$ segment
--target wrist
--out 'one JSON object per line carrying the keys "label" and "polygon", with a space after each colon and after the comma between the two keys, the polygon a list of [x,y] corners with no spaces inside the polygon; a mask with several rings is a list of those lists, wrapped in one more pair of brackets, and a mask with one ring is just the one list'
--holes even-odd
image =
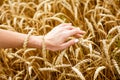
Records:
{"label": "wrist", "polygon": [[54,47],[55,49],[57,44],[53,44],[52,40],[53,41],[52,39],[49,39],[45,36],[43,40],[44,40],[44,44],[46,49],[49,50],[54,51]]}
{"label": "wrist", "polygon": [[28,47],[35,48],[42,48],[42,36],[30,36],[28,43]]}
{"label": "wrist", "polygon": [[[32,48],[36,48],[41,49],[43,46],[44,45],[46,49],[51,50],[53,50],[55,47],[56,46],[52,44],[50,39],[45,38],[47,37],[41,36],[30,36],[28,43],[28,47]],[[57,44],[56,43],[56,45],[57,45]]]}

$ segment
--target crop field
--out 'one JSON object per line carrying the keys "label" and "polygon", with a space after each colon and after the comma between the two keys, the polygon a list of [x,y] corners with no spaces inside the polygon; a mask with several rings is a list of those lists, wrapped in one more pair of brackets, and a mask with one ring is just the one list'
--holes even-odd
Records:
{"label": "crop field", "polygon": [[120,0],[0,0],[0,29],[8,30],[26,34],[29,34],[29,32],[32,32],[32,35],[44,35],[54,28],[56,26],[62,23],[72,23],[74,27],[78,27],[86,32],[83,36],[82,38],[79,38],[79,42],[72,46],[64,50],[60,51],[53,52],[48,50],[44,47],[41,49],[32,48],[28,48],[23,46],[23,48],[12,48],[0,49],[0,80],[120,80]]}

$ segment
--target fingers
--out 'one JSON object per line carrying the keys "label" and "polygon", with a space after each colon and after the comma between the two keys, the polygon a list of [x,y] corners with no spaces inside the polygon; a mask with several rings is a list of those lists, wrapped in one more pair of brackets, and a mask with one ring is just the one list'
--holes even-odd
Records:
{"label": "fingers", "polygon": [[81,33],[82,35],[86,33],[85,31],[81,30],[79,29],[81,28],[76,28],[76,31],[78,31],[80,35]]}
{"label": "fingers", "polygon": [[85,34],[85,31],[83,31],[77,28],[75,28],[75,29],[64,32],[66,33],[66,37],[70,37],[76,35],[79,37],[81,37],[81,35]]}
{"label": "fingers", "polygon": [[76,34],[76,35],[73,36],[77,38],[83,37],[84,36],[80,34]]}
{"label": "fingers", "polygon": [[[61,24],[62,27],[58,27],[61,28],[59,30],[61,29],[64,32],[64,36],[67,38],[67,37],[71,37],[71,36],[77,37],[77,38],[82,37],[83,34],[85,34],[85,31],[83,31],[78,28],[75,27],[73,26],[73,27],[71,23],[63,23],[63,24]],[[71,26],[70,26],[71,25]],[[64,26],[64,27],[63,27]]]}
{"label": "fingers", "polygon": [[[65,29],[69,30],[76,29],[80,30],[80,29],[73,26],[72,27],[72,23],[63,23],[59,25],[59,27],[64,29],[67,30]],[[81,30],[81,34],[84,34],[86,32],[82,31]]]}
{"label": "fingers", "polygon": [[64,49],[72,45],[73,45],[79,41],[78,39],[73,39],[67,42],[62,44],[61,47],[63,49]]}
{"label": "fingers", "polygon": [[73,45],[79,41],[78,39],[73,39],[69,41],[65,43],[64,43],[59,47],[58,48],[50,49],[51,51],[55,51],[62,50],[68,48],[68,47]]}

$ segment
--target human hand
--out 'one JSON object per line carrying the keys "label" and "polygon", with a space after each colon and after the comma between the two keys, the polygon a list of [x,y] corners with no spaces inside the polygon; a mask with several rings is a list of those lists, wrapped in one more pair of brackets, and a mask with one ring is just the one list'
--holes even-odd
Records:
{"label": "human hand", "polygon": [[[53,51],[61,50],[66,48],[76,43],[77,41],[78,43],[78,39],[75,39],[69,40],[68,41],[69,37],[75,36],[79,38],[80,37],[82,37],[80,36],[86,32],[82,31],[78,28],[73,27],[71,24],[65,23],[63,24],[61,24],[52,29],[49,33],[45,35],[44,38],[46,49]],[[3,37],[0,40],[0,48],[18,48],[22,47],[23,43],[28,36],[29,35],[20,33],[4,30],[0,29],[0,37]],[[43,36],[36,36],[32,35],[31,37],[30,35],[28,42],[26,40],[27,44],[27,47],[37,48],[41,48],[42,47],[43,39],[42,41],[43,37]]]}
{"label": "human hand", "polygon": [[74,39],[67,41],[69,37],[74,36],[78,37],[78,38],[82,36],[85,32],[81,30],[78,28],[73,27],[70,23],[65,23],[61,24],[52,29],[49,33],[44,36],[45,43],[46,47],[46,49],[53,51],[62,50],[76,43],[77,41],[78,43],[78,39]]}

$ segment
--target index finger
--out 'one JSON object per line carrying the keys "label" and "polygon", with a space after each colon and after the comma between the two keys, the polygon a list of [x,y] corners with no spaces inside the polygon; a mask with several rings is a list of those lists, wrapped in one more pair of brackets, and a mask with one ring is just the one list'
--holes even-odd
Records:
{"label": "index finger", "polygon": [[67,34],[67,38],[68,37],[78,34],[82,34],[81,35],[85,34],[85,31],[79,30],[81,29],[75,28],[77,29],[70,30],[65,34]]}

